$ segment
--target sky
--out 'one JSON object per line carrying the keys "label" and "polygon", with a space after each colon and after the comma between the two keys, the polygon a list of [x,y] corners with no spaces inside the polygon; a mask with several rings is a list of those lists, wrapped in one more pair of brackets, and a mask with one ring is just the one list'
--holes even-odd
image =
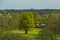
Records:
{"label": "sky", "polygon": [[0,0],[0,9],[32,9],[30,8],[35,9],[60,9],[60,0]]}

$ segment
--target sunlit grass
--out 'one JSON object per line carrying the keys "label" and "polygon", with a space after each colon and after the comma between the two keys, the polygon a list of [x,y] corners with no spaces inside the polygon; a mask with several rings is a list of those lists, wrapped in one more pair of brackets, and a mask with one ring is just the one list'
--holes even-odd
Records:
{"label": "sunlit grass", "polygon": [[[12,34],[17,34],[21,36],[22,37],[24,37],[28,39],[34,40],[37,39],[35,38],[40,36],[37,36],[39,34],[40,35],[41,32],[40,31],[44,29],[38,28],[32,28],[30,29],[29,29],[27,34],[26,35],[25,30],[18,30],[18,29],[6,31],[3,33],[7,34],[11,33]],[[58,40],[60,40],[60,37],[57,37]],[[43,34],[45,34],[44,32]]]}
{"label": "sunlit grass", "polygon": [[60,40],[60,37],[57,37],[57,40]]}
{"label": "sunlit grass", "polygon": [[14,33],[18,34],[17,33],[21,34],[21,36],[27,37],[31,37],[37,35],[39,34],[37,33],[39,33],[41,29],[39,28],[33,28],[29,30],[27,34],[26,35],[24,30],[19,30],[15,29],[17,30],[11,30],[3,32],[6,33],[13,33],[16,34]]}
{"label": "sunlit grass", "polygon": [[[38,31],[39,33],[41,29],[37,28],[33,28],[29,30],[28,29],[28,34],[38,34]],[[24,30],[19,30],[15,29],[17,30],[11,30],[3,32],[5,33],[9,33],[7,32],[12,33],[24,33],[26,31]]]}
{"label": "sunlit grass", "polygon": [[60,40],[60,35],[58,35],[56,36],[57,40]]}

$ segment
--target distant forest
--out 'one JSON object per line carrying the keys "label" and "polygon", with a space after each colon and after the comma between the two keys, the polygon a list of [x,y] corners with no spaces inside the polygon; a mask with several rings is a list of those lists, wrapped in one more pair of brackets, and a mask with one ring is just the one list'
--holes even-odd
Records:
{"label": "distant forest", "polygon": [[44,14],[53,12],[56,13],[60,13],[60,9],[19,9],[21,10],[13,9],[3,9],[5,10],[0,10],[0,13],[4,14],[6,11],[7,15],[9,13],[16,13],[27,12],[34,12],[32,13],[37,12],[40,14]]}

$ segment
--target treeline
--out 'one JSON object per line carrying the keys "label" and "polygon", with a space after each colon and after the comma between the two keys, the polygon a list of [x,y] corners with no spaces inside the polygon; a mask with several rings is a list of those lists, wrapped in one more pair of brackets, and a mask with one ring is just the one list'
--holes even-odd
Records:
{"label": "treeline", "polygon": [[40,14],[44,14],[52,12],[56,12],[60,13],[60,9],[18,9],[20,10],[14,9],[7,9],[3,10],[0,10],[0,13],[3,13],[4,14],[6,10],[7,15],[9,13],[15,13],[26,12],[34,12],[32,13],[37,12]]}

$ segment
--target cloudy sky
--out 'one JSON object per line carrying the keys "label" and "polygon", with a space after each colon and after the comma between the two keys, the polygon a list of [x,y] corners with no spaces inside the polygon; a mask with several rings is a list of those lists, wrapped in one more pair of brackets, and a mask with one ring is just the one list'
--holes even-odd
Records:
{"label": "cloudy sky", "polygon": [[31,8],[36,9],[60,9],[60,0],[0,0],[0,9],[29,9]]}

